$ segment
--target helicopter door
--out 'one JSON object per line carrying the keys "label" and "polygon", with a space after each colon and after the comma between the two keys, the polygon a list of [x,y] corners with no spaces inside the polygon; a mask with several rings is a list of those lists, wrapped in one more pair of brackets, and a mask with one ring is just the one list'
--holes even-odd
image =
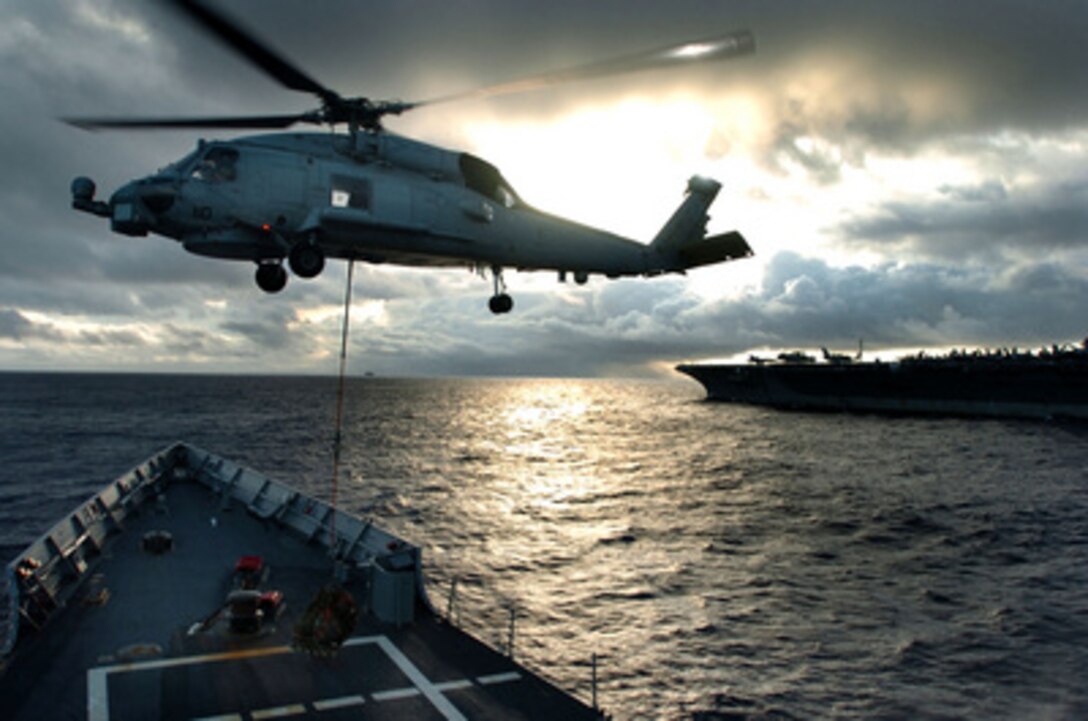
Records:
{"label": "helicopter door", "polygon": [[410,191],[408,185],[394,178],[390,178],[374,185],[373,191],[373,213],[382,222],[401,226],[409,224],[412,220]]}
{"label": "helicopter door", "polygon": [[289,206],[292,210],[305,205],[308,180],[308,172],[300,157],[288,155],[281,156],[277,154],[262,159],[260,163],[264,184],[265,200],[275,206]]}
{"label": "helicopter door", "polygon": [[438,230],[440,223],[440,199],[438,193],[434,189],[424,186],[418,186],[413,189],[412,196],[412,217],[413,225],[431,231]]}

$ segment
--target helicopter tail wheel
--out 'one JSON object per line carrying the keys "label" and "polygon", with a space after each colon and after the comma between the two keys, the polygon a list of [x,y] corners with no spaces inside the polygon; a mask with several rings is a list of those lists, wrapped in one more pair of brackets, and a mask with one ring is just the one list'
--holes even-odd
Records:
{"label": "helicopter tail wheel", "polygon": [[288,259],[291,270],[298,276],[302,278],[313,278],[321,273],[325,265],[325,255],[321,248],[312,240],[297,243],[291,248]]}
{"label": "helicopter tail wheel", "polygon": [[263,263],[258,265],[256,273],[256,283],[262,290],[268,293],[276,293],[282,290],[285,286],[287,282],[287,273],[280,263]]}
{"label": "helicopter tail wheel", "polygon": [[497,294],[489,299],[489,308],[493,314],[504,314],[510,312],[513,307],[513,300],[511,296],[505,293]]}

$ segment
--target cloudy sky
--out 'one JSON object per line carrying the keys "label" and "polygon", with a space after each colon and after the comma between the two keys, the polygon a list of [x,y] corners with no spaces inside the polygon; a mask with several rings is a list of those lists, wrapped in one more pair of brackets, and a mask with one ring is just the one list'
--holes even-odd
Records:
{"label": "cloudy sky", "polygon": [[[1078,0],[912,0],[903,2],[766,0],[550,0],[372,0],[368,2],[216,0],[215,4],[341,95],[420,99],[729,30],[750,28],[759,46],[754,56],[706,67],[646,73],[517,96],[443,105],[388,120],[390,130],[444,146],[472,151],[496,163],[530,204],[648,242],[680,201],[687,177],[700,172],[723,182],[709,231],[742,230],[758,255],[753,259],[665,278],[559,285],[552,274],[506,274],[516,310],[498,318],[486,310],[490,284],[466,271],[357,267],[351,368],[389,375],[626,375],[658,372],[678,361],[778,348],[854,347],[860,337],[871,350],[961,346],[1031,346],[1077,340],[1088,334],[1088,4]],[[254,286],[251,265],[189,256],[172,240],[111,235],[107,221],[70,210],[69,182],[76,175],[92,176],[102,195],[187,153],[200,137],[230,137],[210,132],[83,132],[55,120],[63,115],[292,113],[312,108],[311,98],[284,90],[162,4],[140,0],[39,0],[0,3],[0,369],[53,369],[334,373],[345,266],[336,262],[316,281],[293,279],[283,293],[268,297]]]}

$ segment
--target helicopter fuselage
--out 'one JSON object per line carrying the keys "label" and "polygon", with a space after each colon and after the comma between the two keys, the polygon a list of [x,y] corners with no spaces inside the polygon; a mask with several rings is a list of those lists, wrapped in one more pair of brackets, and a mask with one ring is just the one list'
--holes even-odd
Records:
{"label": "helicopter fuselage", "polygon": [[705,238],[706,209],[721,187],[714,180],[692,178],[685,202],[650,245],[537,211],[522,200],[492,164],[470,154],[452,151],[385,132],[359,132],[352,135],[325,133],[279,133],[200,143],[193,153],[148,177],[128,183],[113,194],[108,203],[94,200],[94,184],[80,177],[72,185],[74,208],[110,218],[113,231],[137,237],[151,233],[178,240],[188,252],[223,259],[248,260],[258,263],[257,283],[268,292],[280,291],[286,282],[284,258],[297,276],[312,277],[320,273],[326,257],[415,266],[468,266],[491,270],[496,277],[492,311],[505,313],[513,303],[501,291],[501,269],[552,270],[583,283],[592,273],[614,277],[674,272],[752,254],[738,233]]}

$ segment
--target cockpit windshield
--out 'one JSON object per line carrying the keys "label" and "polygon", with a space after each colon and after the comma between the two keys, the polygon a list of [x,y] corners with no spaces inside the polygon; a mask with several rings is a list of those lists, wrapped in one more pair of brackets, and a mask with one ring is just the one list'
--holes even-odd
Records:
{"label": "cockpit windshield", "polygon": [[467,187],[474,191],[507,208],[521,208],[524,204],[495,166],[475,156],[465,153],[460,156],[459,165]]}
{"label": "cockpit windshield", "polygon": [[213,146],[207,150],[191,172],[192,177],[207,182],[219,183],[235,181],[237,175],[237,165],[239,154],[235,148],[220,146]]}
{"label": "cockpit windshield", "polygon": [[197,148],[187,154],[182,158],[166,166],[158,171],[158,175],[167,176],[184,176],[188,175],[201,149]]}

